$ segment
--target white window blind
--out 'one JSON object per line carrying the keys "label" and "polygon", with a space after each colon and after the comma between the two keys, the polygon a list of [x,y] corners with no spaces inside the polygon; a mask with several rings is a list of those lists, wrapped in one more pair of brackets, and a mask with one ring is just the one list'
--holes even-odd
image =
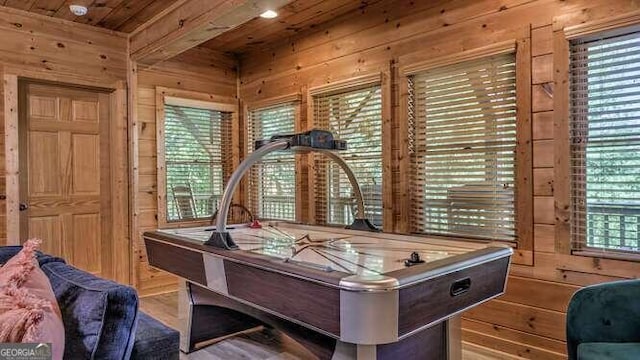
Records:
{"label": "white window blind", "polygon": [[175,221],[201,219],[209,218],[217,208],[219,200],[223,192],[226,179],[229,175],[231,163],[231,113],[204,109],[170,105],[165,105],[164,136],[166,178],[167,221]]}
{"label": "white window blind", "polygon": [[412,205],[412,230],[419,233],[512,241],[516,241],[516,218],[514,200],[516,128],[515,54],[506,54],[487,57],[426,71],[409,77],[409,98],[410,148],[412,167],[411,189]]}
{"label": "white window blind", "polygon": [[640,34],[636,32],[620,35],[571,41],[570,51],[571,77],[570,98],[573,224],[572,228],[574,249],[591,248],[636,251],[640,249]]}
{"label": "white window blind", "polygon": [[[379,85],[363,87],[335,93],[322,94],[314,96],[314,116],[316,127],[331,131],[336,139],[347,140],[348,150],[339,153],[352,169],[362,190],[365,207],[365,216],[375,225],[382,227],[382,108],[381,89]],[[316,210],[317,221],[323,223],[348,225],[353,222],[356,206],[354,193],[346,175],[337,164],[320,155],[316,155]]]}
{"label": "white window blind", "polygon": [[[290,152],[275,152],[262,159],[260,163],[252,168],[248,195],[250,208],[255,215],[260,218],[287,220],[295,221],[295,155]],[[254,141],[262,139],[266,139],[278,134],[294,134],[295,114],[296,106],[292,102],[276,106],[250,111],[248,131],[248,154],[254,150]]]}

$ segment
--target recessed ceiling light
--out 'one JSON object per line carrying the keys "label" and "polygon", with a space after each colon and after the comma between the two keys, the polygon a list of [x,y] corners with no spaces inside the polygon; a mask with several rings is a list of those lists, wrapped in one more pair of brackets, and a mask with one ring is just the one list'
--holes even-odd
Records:
{"label": "recessed ceiling light", "polygon": [[86,15],[88,11],[87,7],[80,5],[70,5],[69,8],[72,13],[77,16],[82,16]]}
{"label": "recessed ceiling light", "polygon": [[274,18],[278,16],[278,13],[272,10],[267,10],[261,14],[260,13],[260,17],[268,19],[270,19]]}

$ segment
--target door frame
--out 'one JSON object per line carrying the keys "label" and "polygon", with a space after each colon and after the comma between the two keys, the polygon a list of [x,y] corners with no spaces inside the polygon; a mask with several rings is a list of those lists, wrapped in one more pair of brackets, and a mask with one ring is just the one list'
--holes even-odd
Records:
{"label": "door frame", "polygon": [[132,246],[129,231],[129,179],[127,101],[127,87],[125,81],[118,81],[105,87],[97,87],[84,84],[77,84],[54,81],[38,80],[16,74],[4,72],[3,77],[3,93],[5,152],[6,232],[7,245],[19,245],[20,240],[20,217],[19,208],[20,200],[19,125],[19,90],[23,82],[34,83],[40,83],[91,90],[96,90],[108,93],[110,114],[108,121],[110,125],[110,143],[111,197],[112,229],[110,242],[111,258],[111,266],[104,271],[105,276],[118,282],[128,284],[132,284]]}

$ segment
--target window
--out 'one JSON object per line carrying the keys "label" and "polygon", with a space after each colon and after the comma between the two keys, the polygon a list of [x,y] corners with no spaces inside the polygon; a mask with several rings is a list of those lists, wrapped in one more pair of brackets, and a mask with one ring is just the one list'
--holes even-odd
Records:
{"label": "window", "polygon": [[572,190],[573,218],[572,234],[574,249],[590,248],[635,251],[640,250],[640,34],[636,33],[575,40],[570,43],[570,102]]}
{"label": "window", "polygon": [[[375,225],[382,227],[382,126],[381,89],[379,85],[369,86],[362,88],[317,95],[314,99],[314,116],[316,127],[326,129],[332,132],[335,138],[347,141],[348,149],[340,153],[354,173],[362,190],[365,207],[365,216]],[[347,177],[337,164],[322,156],[316,156],[317,165],[316,194],[316,215],[320,223],[351,225],[356,209],[355,197]]]}
{"label": "window", "polygon": [[[295,155],[290,152],[275,152],[262,159],[260,163],[252,168],[248,193],[250,208],[260,218],[287,220],[295,221]],[[248,133],[248,152],[253,152],[255,140],[265,139],[277,134],[289,134],[294,133],[296,106],[293,102],[276,106],[250,111]]]}
{"label": "window", "polygon": [[511,241],[516,241],[515,188],[516,104],[515,54],[503,54],[432,69],[408,77],[411,167],[412,231],[429,234]]}
{"label": "window", "polygon": [[166,178],[166,221],[178,221],[202,219],[210,218],[216,209],[224,189],[224,182],[229,173],[231,146],[231,125],[232,113],[200,108],[164,104],[164,150]]}

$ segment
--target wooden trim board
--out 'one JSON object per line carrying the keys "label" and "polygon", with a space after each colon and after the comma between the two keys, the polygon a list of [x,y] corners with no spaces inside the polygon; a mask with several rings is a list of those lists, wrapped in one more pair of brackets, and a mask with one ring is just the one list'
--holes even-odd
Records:
{"label": "wooden trim board", "polygon": [[302,99],[302,93],[292,93],[294,94],[289,94],[262,100],[248,103],[245,105],[248,112],[258,109],[273,107],[287,103],[300,103]]}
{"label": "wooden trim board", "polygon": [[338,81],[309,88],[308,91],[310,96],[314,96],[322,94],[335,93],[352,90],[357,88],[370,86],[381,82],[381,73],[374,73],[360,76],[352,77]]}
{"label": "wooden trim board", "polygon": [[20,194],[19,164],[18,103],[18,76],[4,73],[3,78],[4,114],[5,144],[5,167],[6,195],[7,245],[18,245],[20,242],[20,216],[19,212]]}
{"label": "wooden trim board", "polygon": [[400,62],[406,64],[411,64],[402,67],[402,74],[406,76],[412,75],[423,71],[476,59],[491,56],[516,52],[517,43],[514,39],[478,48],[425,60],[417,60],[425,57],[422,52],[405,55],[400,58]]}
{"label": "wooden trim board", "polygon": [[514,253],[513,262],[518,264],[533,265],[534,238],[533,233],[533,161],[531,109],[531,42],[530,33],[527,26],[527,36],[517,40],[516,57],[516,104],[517,108],[516,131],[516,151],[515,158],[516,164],[515,185],[516,189],[517,243],[517,249]]}

